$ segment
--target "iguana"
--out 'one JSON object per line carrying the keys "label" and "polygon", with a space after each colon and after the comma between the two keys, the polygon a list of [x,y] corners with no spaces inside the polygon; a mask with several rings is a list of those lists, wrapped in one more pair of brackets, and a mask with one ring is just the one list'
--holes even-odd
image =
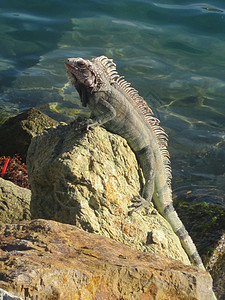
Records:
{"label": "iguana", "polygon": [[99,125],[102,125],[111,132],[116,133],[125,138],[132,149],[135,153],[138,161],[142,169],[145,180],[145,184],[142,193],[142,198],[149,202],[153,199],[156,206],[159,211],[167,220],[171,225],[174,231],[179,237],[183,247],[188,255],[193,264],[205,270],[203,263],[192,240],[178,216],[172,204],[171,173],[171,169],[169,155],[167,148],[167,135],[160,125],[160,121],[154,116],[152,111],[144,100],[138,93],[126,80],[117,73],[116,68],[116,64],[105,56],[101,56],[91,60],[87,60],[80,58],[69,58],[65,64],[67,69],[68,76],[72,84],[78,91],[83,106],[88,106],[92,113],[93,118],[89,120],[87,127]]}

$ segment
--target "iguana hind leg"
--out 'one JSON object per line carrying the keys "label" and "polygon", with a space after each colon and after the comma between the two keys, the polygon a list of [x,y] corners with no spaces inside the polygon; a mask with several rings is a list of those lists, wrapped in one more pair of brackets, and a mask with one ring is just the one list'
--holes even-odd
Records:
{"label": "iguana hind leg", "polygon": [[130,214],[144,207],[148,208],[150,203],[151,203],[154,190],[155,167],[155,160],[153,152],[151,146],[147,146],[136,152],[136,155],[139,163],[142,169],[145,181],[145,182],[141,195],[137,196],[132,199],[132,205],[130,206],[131,210],[129,213]]}
{"label": "iguana hind leg", "polygon": [[154,190],[155,168],[155,159],[153,151],[150,145],[143,147],[140,151],[135,152],[139,163],[142,169],[145,181],[145,182],[141,195],[144,199],[150,203],[152,200],[152,198]]}

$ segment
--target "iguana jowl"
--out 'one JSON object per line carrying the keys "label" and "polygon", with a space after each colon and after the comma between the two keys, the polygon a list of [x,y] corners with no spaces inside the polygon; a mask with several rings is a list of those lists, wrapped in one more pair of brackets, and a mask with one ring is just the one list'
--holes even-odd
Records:
{"label": "iguana jowl", "polygon": [[149,202],[153,199],[156,206],[160,213],[166,218],[181,241],[182,245],[192,262],[200,268],[205,269],[201,259],[192,240],[178,216],[173,207],[172,201],[171,178],[171,170],[168,150],[167,149],[167,136],[164,130],[160,127],[158,119],[154,117],[152,111],[144,100],[133,87],[117,73],[115,63],[110,59],[104,56],[100,56],[91,60],[85,60],[81,58],[69,58],[65,64],[67,69],[67,73],[72,83],[79,93],[81,100],[83,106],[88,106],[94,116],[90,121],[88,126],[104,125],[105,128],[112,132],[116,133],[125,138],[132,149],[135,153],[144,175],[145,179],[145,185],[142,193],[142,197]]}

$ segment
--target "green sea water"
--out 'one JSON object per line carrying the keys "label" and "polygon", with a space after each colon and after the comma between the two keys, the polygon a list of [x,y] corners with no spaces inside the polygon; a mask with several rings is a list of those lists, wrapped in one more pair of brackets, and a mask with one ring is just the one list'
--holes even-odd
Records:
{"label": "green sea water", "polygon": [[1,38],[0,57],[0,112],[15,114],[34,106],[57,120],[69,121],[79,114],[87,115],[87,111],[81,108],[78,95],[68,82],[65,72],[64,62],[67,57],[79,57],[90,58],[104,54],[116,62],[119,74],[124,76],[148,103],[169,135],[169,144],[173,173],[173,193],[192,192],[202,195],[201,200],[224,203],[225,179],[225,22],[225,1],[217,1],[211,0],[206,2],[169,0],[128,0],[123,1],[89,0],[49,0],[45,1],[27,0],[1,0],[0,11],[0,34]]}

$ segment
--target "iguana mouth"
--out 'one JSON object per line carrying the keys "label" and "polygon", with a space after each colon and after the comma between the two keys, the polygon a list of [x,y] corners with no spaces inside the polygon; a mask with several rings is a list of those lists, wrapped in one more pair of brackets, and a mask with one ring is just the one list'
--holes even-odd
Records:
{"label": "iguana mouth", "polygon": [[70,73],[71,74],[73,75],[74,79],[78,80],[77,79],[77,75],[79,71],[78,67],[74,66],[76,65],[71,65],[71,64],[68,59],[65,63],[65,65],[67,69]]}
{"label": "iguana mouth", "polygon": [[71,65],[67,60],[65,63],[66,68],[73,70],[75,67]]}
{"label": "iguana mouth", "polygon": [[88,87],[94,87],[96,80],[94,75],[92,71],[90,69],[89,71],[89,66],[83,59],[79,58],[74,59],[76,58],[71,59],[69,57],[65,63],[65,65],[67,69],[68,75],[73,77],[74,81],[78,83],[80,82],[81,83]]}

